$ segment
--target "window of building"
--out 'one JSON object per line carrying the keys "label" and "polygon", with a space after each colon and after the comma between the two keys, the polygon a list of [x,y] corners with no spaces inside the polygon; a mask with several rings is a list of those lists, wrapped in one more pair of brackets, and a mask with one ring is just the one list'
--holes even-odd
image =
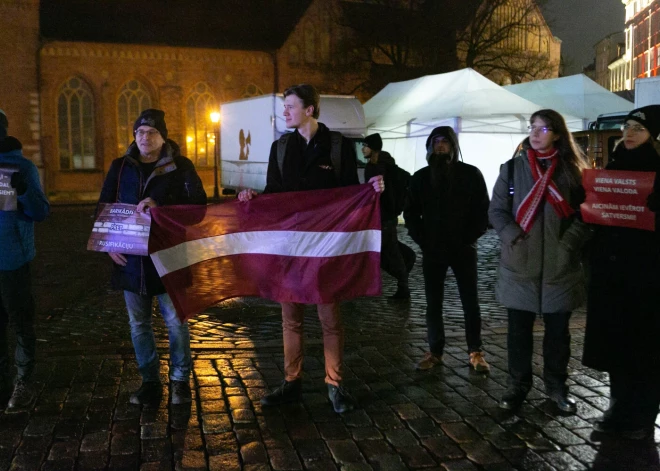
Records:
{"label": "window of building", "polygon": [[304,28],[304,40],[305,58],[305,62],[310,63],[316,63],[316,49],[315,32],[314,27],[311,23],[307,23]]}
{"label": "window of building", "polygon": [[213,160],[216,153],[216,142],[214,125],[211,121],[210,116],[211,113],[218,110],[218,104],[210,88],[206,83],[201,82],[196,85],[186,101],[186,139],[187,157],[192,160],[196,166],[204,167],[213,166]]}
{"label": "window of building", "polygon": [[58,139],[60,168],[64,170],[70,170],[93,169],[97,168],[95,153],[94,101],[91,89],[83,80],[77,77],[71,77],[60,87],[57,104],[58,110]]}
{"label": "window of building", "polygon": [[293,65],[297,65],[299,63],[300,57],[298,46],[292,44],[289,48],[289,53],[288,60],[289,64]]}
{"label": "window of building", "polygon": [[264,95],[264,93],[262,89],[256,85],[254,84],[251,84],[247,85],[242,94],[242,98],[246,98]]}
{"label": "window of building", "polygon": [[133,133],[133,124],[141,112],[146,109],[152,108],[152,100],[147,89],[142,83],[137,80],[131,80],[122,87],[117,98],[117,120],[118,126],[117,131],[118,155],[123,155],[134,138]]}

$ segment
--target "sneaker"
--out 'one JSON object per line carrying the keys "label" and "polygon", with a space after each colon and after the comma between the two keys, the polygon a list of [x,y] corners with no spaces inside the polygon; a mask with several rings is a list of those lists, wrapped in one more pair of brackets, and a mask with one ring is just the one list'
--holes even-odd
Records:
{"label": "sneaker", "polygon": [[298,402],[302,399],[302,379],[297,379],[293,381],[283,381],[280,387],[277,388],[267,395],[260,400],[262,406],[275,406],[287,403]]}
{"label": "sneaker", "polygon": [[341,386],[336,386],[328,383],[327,386],[328,392],[328,396],[331,402],[336,413],[344,413],[353,410],[355,407],[355,401],[345,388]]}
{"label": "sneaker", "polygon": [[499,403],[499,407],[506,410],[513,410],[519,408],[522,404],[526,398],[527,392],[523,390],[514,388],[509,388],[503,395]]}
{"label": "sneaker", "polygon": [[187,404],[192,402],[192,398],[190,386],[188,381],[171,381],[171,404]]}
{"label": "sneaker", "polygon": [[575,400],[569,397],[564,393],[555,393],[548,396],[556,404],[558,409],[563,412],[570,413],[575,413],[577,409]]}
{"label": "sneaker", "polygon": [[130,403],[138,405],[149,404],[158,404],[162,397],[162,386],[160,382],[143,382],[140,388],[130,396]]}
{"label": "sneaker", "polygon": [[483,353],[479,351],[475,351],[469,354],[469,362],[471,366],[475,371],[480,372],[486,372],[490,371],[490,365],[485,361]]}
{"label": "sneaker", "polygon": [[412,299],[411,298],[411,296],[410,291],[408,287],[398,287],[397,291],[392,295],[388,297],[388,299],[393,300],[398,300],[403,301]]}
{"label": "sneaker", "polygon": [[18,379],[14,387],[13,392],[8,402],[7,408],[11,409],[20,408],[25,408],[30,405],[34,398],[34,393],[32,389],[29,385],[27,381]]}
{"label": "sneaker", "polygon": [[416,369],[419,370],[427,370],[432,368],[438,364],[442,363],[442,356],[437,356],[431,352],[427,352],[422,360],[417,364]]}

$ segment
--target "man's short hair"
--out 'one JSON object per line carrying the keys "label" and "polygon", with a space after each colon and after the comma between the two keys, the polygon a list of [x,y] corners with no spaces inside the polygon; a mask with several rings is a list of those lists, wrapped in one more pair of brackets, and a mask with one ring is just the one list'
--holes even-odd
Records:
{"label": "man's short hair", "polygon": [[288,88],[284,91],[284,98],[290,95],[294,95],[301,99],[305,108],[312,106],[314,107],[313,118],[318,120],[320,112],[320,97],[319,93],[314,86],[307,84],[298,84],[300,85],[295,85]]}

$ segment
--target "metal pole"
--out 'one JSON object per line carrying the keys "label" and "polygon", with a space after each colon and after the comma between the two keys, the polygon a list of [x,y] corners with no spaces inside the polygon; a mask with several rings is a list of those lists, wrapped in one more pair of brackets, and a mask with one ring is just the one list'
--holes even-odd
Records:
{"label": "metal pole", "polygon": [[219,200],[218,172],[218,162],[220,154],[220,126],[219,121],[217,126],[216,126],[214,131],[216,135],[215,143],[214,156],[214,192],[213,197],[215,201]]}

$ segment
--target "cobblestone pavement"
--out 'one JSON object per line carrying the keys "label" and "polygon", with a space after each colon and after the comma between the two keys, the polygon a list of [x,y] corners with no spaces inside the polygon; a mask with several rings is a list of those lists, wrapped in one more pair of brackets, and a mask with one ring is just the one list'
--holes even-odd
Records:
{"label": "cobblestone pavement", "polygon": [[[580,363],[585,315],[577,311],[571,323],[573,354],[570,364],[570,389],[579,401],[577,415],[559,414],[542,392],[541,322],[537,326],[534,387],[523,407],[515,414],[500,410],[496,405],[506,383],[506,326],[504,310],[493,297],[498,251],[496,235],[491,232],[480,240],[480,285],[485,353],[493,368],[489,376],[469,372],[460,303],[450,277],[446,305],[448,343],[444,365],[419,373],[414,368],[426,348],[423,283],[419,260],[412,273],[412,302],[408,305],[389,303],[384,297],[360,299],[343,305],[346,329],[346,382],[362,407],[341,416],[334,413],[325,393],[320,324],[311,308],[307,314],[304,394],[302,404],[262,410],[258,400],[282,379],[281,318],[277,304],[255,299],[240,299],[224,303],[191,321],[194,368],[192,380],[194,402],[189,406],[172,406],[165,396],[159,408],[142,408],[128,404],[128,395],[140,384],[121,295],[108,289],[109,261],[107,255],[86,252],[85,245],[92,221],[90,207],[57,207],[49,220],[37,226],[38,256],[33,265],[38,305],[38,365],[34,380],[40,393],[31,409],[12,413],[0,411],[0,469],[27,470],[264,470],[402,470],[406,469],[483,470],[628,470],[659,469],[657,444],[603,440],[592,434],[590,422],[608,406],[607,375],[584,368]],[[168,379],[166,330],[159,317],[155,317],[163,381]],[[395,288],[392,278],[384,274],[384,294],[391,294]]]}

